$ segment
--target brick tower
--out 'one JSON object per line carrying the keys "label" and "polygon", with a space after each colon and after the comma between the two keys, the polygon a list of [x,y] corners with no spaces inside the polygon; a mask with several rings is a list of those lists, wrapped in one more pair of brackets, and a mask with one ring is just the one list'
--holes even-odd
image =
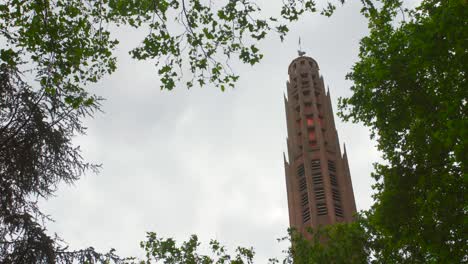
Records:
{"label": "brick tower", "polygon": [[287,97],[285,101],[288,135],[287,142],[289,163],[284,157],[290,225],[305,235],[307,226],[314,228],[339,222],[351,222],[356,209],[345,147],[342,157],[338,136],[335,125],[329,91],[325,92],[323,77],[319,75],[319,68],[317,62],[310,57],[300,56],[292,61],[288,69],[289,79],[287,83]]}

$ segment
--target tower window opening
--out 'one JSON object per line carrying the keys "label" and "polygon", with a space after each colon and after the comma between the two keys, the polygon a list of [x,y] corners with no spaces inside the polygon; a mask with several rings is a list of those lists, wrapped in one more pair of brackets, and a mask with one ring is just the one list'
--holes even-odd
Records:
{"label": "tower window opening", "polygon": [[319,185],[323,183],[323,181],[321,173],[319,171],[317,174],[317,172],[313,174],[312,173],[312,178],[314,185]]}
{"label": "tower window opening", "polygon": [[343,211],[341,205],[337,204],[335,204],[335,215],[339,217],[343,217]]}
{"label": "tower window opening", "polygon": [[305,96],[309,96],[310,95],[310,91],[309,90],[305,90],[304,92],[303,90],[303,95]]}
{"label": "tower window opening", "polygon": [[314,66],[312,61],[309,61],[309,65],[313,68]]}
{"label": "tower window opening", "polygon": [[301,73],[301,77],[303,78],[307,78],[308,76],[308,74],[306,73]]}
{"label": "tower window opening", "polygon": [[321,187],[316,189],[315,190],[315,196],[316,200],[320,200],[325,199],[325,192],[323,188]]}
{"label": "tower window opening", "polygon": [[308,208],[302,211],[304,212],[302,214],[303,218],[303,222],[305,223],[309,221],[311,219],[310,212],[309,208]]}
{"label": "tower window opening", "polygon": [[327,161],[328,165],[328,170],[331,172],[336,172],[336,167],[334,161],[330,160]]}
{"label": "tower window opening", "polygon": [[302,81],[302,86],[305,87],[303,86],[308,86],[309,85],[309,81]]}
{"label": "tower window opening", "polygon": [[337,190],[333,188],[332,189],[332,194],[333,200],[339,203],[340,202],[341,202],[340,194],[339,194],[338,190]]}
{"label": "tower window opening", "polygon": [[300,178],[299,181],[299,190],[302,191],[306,190],[307,186],[306,178],[304,177],[302,178]]}
{"label": "tower window opening", "polygon": [[300,111],[300,106],[297,106],[295,110],[297,110],[295,111],[299,113]]}
{"label": "tower window opening", "polygon": [[308,194],[309,193],[305,192],[301,194],[301,204],[303,207],[308,205],[309,201],[308,198]]}
{"label": "tower window opening", "polygon": [[308,133],[309,137],[309,141],[315,141],[316,139],[315,131],[313,130],[309,130],[309,135]]}
{"label": "tower window opening", "polygon": [[306,118],[307,122],[307,125],[310,127],[314,125],[314,122],[313,117],[314,116],[310,115],[306,117],[307,119]]}
{"label": "tower window opening", "polygon": [[320,170],[320,160],[318,159],[313,160],[311,162],[313,172],[315,170],[321,171]]}
{"label": "tower window opening", "polygon": [[303,61],[302,59],[300,62],[301,65],[304,65],[305,63],[304,59]]}
{"label": "tower window opening", "polygon": [[299,177],[303,177],[305,174],[304,166],[302,163],[299,167],[298,165],[297,172],[297,176]]}
{"label": "tower window opening", "polygon": [[317,141],[310,141],[309,144],[310,147],[312,148],[317,146]]}
{"label": "tower window opening", "polygon": [[317,212],[319,216],[323,215],[327,215],[327,208],[325,203],[321,203],[317,204]]}
{"label": "tower window opening", "polygon": [[338,182],[336,176],[337,175],[331,174],[330,175],[330,183],[334,186],[338,186]]}

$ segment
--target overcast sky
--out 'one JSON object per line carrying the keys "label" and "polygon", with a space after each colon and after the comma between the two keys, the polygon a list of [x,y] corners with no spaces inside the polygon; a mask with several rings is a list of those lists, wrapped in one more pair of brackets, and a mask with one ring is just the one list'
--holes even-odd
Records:
{"label": "overcast sky", "polygon": [[[330,89],[340,141],[346,143],[356,202],[359,210],[368,209],[371,204],[372,164],[380,158],[374,143],[369,138],[368,129],[359,124],[344,123],[336,117],[338,96],[349,96],[351,83],[345,80],[345,75],[357,59],[359,41],[367,32],[366,22],[359,13],[360,1],[350,1],[330,18],[322,17],[318,14],[306,16],[291,27],[291,31],[283,44],[275,35],[260,44],[265,56],[262,62],[254,67],[234,63],[234,70],[242,77],[235,89],[224,92],[211,87],[187,90],[181,87],[169,92],[159,90],[160,83],[153,62],[138,62],[131,59],[126,51],[138,44],[142,33],[123,29],[114,32],[122,40],[117,53],[119,62],[117,72],[102,81],[92,90],[107,99],[103,104],[104,113],[97,113],[94,119],[87,120],[88,134],[75,140],[81,146],[84,156],[89,161],[104,164],[100,175],[88,174],[71,186],[61,186],[56,196],[44,203],[45,212],[52,215],[56,222],[48,224],[49,233],[57,232],[73,248],[83,248],[91,245],[104,252],[113,246],[121,256],[142,255],[138,241],[145,240],[145,231],[154,231],[165,237],[173,237],[180,241],[188,239],[191,234],[198,234],[202,242],[207,243],[210,238],[216,238],[233,250],[235,245],[254,246],[259,264],[265,262],[268,257],[281,256],[281,250],[289,245],[277,243],[276,238],[284,236],[288,227],[288,216],[285,179],[282,154],[286,149],[286,125],[283,98],[289,62],[297,56],[298,39],[301,35],[303,49],[317,61],[326,84]],[[275,5],[266,0],[261,2],[269,4],[266,12],[279,12],[279,2]]]}

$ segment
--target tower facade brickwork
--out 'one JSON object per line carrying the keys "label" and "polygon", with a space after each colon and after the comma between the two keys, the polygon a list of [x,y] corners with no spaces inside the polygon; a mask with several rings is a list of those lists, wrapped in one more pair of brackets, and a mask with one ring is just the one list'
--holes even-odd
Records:
{"label": "tower facade brickwork", "polygon": [[329,90],[325,92],[323,77],[319,75],[319,68],[317,62],[310,57],[302,56],[293,60],[288,69],[289,79],[287,83],[287,95],[284,99],[285,103],[288,135],[287,141],[288,153],[288,161],[284,157],[290,226],[295,228],[306,236],[308,227],[314,228],[321,226],[329,225],[339,222],[351,222],[356,211],[355,202],[346,151],[342,155],[333,115]]}

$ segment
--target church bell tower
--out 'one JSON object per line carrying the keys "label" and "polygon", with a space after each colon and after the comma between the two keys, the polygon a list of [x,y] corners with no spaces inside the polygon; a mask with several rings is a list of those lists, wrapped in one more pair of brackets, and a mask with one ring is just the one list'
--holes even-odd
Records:
{"label": "church bell tower", "polygon": [[306,231],[308,227],[315,228],[340,222],[351,222],[356,211],[354,196],[346,152],[346,147],[342,156],[340,145],[334,121],[329,90],[325,91],[323,78],[319,73],[319,67],[315,60],[306,56],[300,56],[292,61],[288,69],[289,79],[287,83],[287,97],[284,98],[286,113],[288,136],[287,140],[288,154],[288,161],[284,158],[290,225],[307,237]]}

